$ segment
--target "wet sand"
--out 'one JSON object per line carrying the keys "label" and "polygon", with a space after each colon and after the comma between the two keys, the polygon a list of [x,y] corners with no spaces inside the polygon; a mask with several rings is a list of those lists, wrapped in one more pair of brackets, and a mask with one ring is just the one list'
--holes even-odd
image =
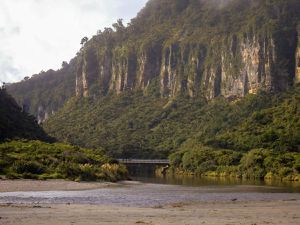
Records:
{"label": "wet sand", "polygon": [[[242,200],[238,199],[203,201],[189,201],[173,203],[158,204],[154,206],[128,206],[113,204],[65,204],[27,203],[10,203],[8,202],[0,204],[0,224],[7,225],[69,225],[73,224],[80,225],[92,225],[97,224],[104,225],[108,224],[117,225],[147,224],[150,225],[167,225],[171,224],[180,225],[265,225],[269,224],[276,225],[293,225],[300,224],[300,195],[296,193],[292,195],[284,193],[282,199],[256,200]],[[10,181],[0,180],[0,191],[4,192],[9,191],[42,191],[65,190],[91,190],[95,188],[107,188],[114,187],[113,195],[122,190],[124,183],[119,184],[103,183],[84,183],[68,182],[59,180],[45,181]],[[133,182],[129,183],[125,182],[125,190],[136,189],[147,190],[156,186],[141,185]],[[176,191],[179,187],[169,186],[167,190]],[[159,191],[164,186],[158,186]]]}
{"label": "wet sand", "polygon": [[105,182],[102,183],[98,182],[77,182],[61,180],[49,180],[45,181],[33,180],[0,180],[0,192],[7,192],[30,191],[60,191],[83,190],[88,190],[100,188],[117,186],[119,185],[115,183]]}
{"label": "wet sand", "polygon": [[182,225],[198,225],[202,224],[209,225],[264,225],[268,224],[277,225],[293,225],[300,224],[300,201],[280,201],[278,202],[240,202],[236,203],[232,202],[203,203],[183,204],[177,204],[154,207],[150,208],[122,207],[98,205],[64,205],[60,204],[56,205],[0,205],[0,224],[11,225],[51,225],[55,224],[66,225],[72,224],[81,225],[104,225],[108,224],[117,225],[130,225],[134,224],[163,225],[175,224]]}

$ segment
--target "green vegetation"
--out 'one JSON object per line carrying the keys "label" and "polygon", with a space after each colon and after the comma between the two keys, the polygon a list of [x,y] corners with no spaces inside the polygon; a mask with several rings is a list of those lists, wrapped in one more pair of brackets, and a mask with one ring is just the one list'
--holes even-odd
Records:
{"label": "green vegetation", "polygon": [[[232,100],[238,92],[248,92],[248,76],[244,77],[243,65],[241,54],[242,44],[248,44],[252,50],[257,48],[253,40],[260,44],[259,56],[250,58],[249,67],[256,60],[259,68],[253,68],[258,80],[271,80],[271,90],[280,91],[293,84],[295,65],[295,55],[297,26],[299,22],[299,0],[150,0],[145,8],[125,27],[120,19],[110,28],[105,28],[89,40],[85,36],[81,41],[82,47],[75,58],[58,71],[50,71],[9,87],[9,91],[15,96],[19,103],[29,107],[31,113],[44,119],[46,110],[49,115],[56,111],[43,125],[45,130],[60,141],[82,147],[94,149],[102,148],[108,156],[127,158],[165,158],[170,156],[173,167],[189,173],[220,175],[228,174],[240,177],[258,178],[271,177],[296,177],[299,172],[300,130],[300,85],[296,86],[285,92],[249,94],[244,98],[231,101],[223,97],[221,93],[232,93]],[[169,66],[170,73],[168,79],[160,76],[161,64]],[[258,82],[253,86],[269,86],[268,82]],[[164,79],[174,80],[164,86]],[[77,97],[75,97],[75,78],[77,82]],[[207,103],[207,98],[214,99]],[[265,70],[271,70],[269,75]]]}
{"label": "green vegetation", "polygon": [[[293,42],[289,38],[291,33],[295,32],[296,27],[299,22],[299,0],[293,0],[194,0],[149,0],[145,8],[126,26],[119,20],[111,26],[114,28],[106,28],[97,32],[88,42],[86,36],[80,41],[84,46],[69,64],[64,63],[63,68],[57,71],[50,70],[8,87],[9,92],[13,95],[19,104],[27,106],[30,113],[38,117],[45,118],[45,112],[50,114],[63,106],[65,102],[75,95],[75,77],[80,75],[79,65],[82,61],[83,55],[87,57],[87,73],[88,87],[90,95],[106,95],[109,89],[112,70],[112,64],[122,58],[124,62],[135,62],[138,55],[144,54],[153,61],[151,65],[159,68],[150,68],[153,73],[149,75],[153,77],[158,75],[160,69],[155,59],[161,62],[162,52],[171,46],[176,46],[176,50],[180,48],[183,55],[177,58],[190,58],[197,55],[204,60],[203,68],[215,67],[215,64],[220,64],[220,51],[227,51],[232,48],[233,56],[226,54],[225,66],[228,74],[237,75],[241,66],[240,54],[235,54],[239,46],[234,46],[233,40],[241,40],[255,36],[262,40],[269,40],[272,36],[278,43],[282,64],[287,64],[293,67],[287,70],[294,69],[293,63],[288,63],[285,59],[290,59],[290,55],[294,56],[293,48],[286,48],[286,44]],[[194,69],[191,65],[186,65],[178,69],[183,80],[193,80],[192,74]],[[135,63],[133,63],[132,68],[128,68],[133,77],[136,73]],[[195,89],[202,86],[196,82]],[[229,49],[219,49],[225,45]],[[174,67],[181,67],[180,62]],[[234,66],[227,66],[231,61]]]}
{"label": "green vegetation", "polygon": [[300,170],[299,166],[300,160],[300,153],[290,152],[279,152],[268,149],[255,149],[245,153],[241,153],[229,150],[223,150],[200,146],[195,147],[193,144],[191,149],[183,147],[184,150],[179,151],[171,155],[170,157],[172,168],[171,173],[188,174],[194,174],[202,176],[229,177],[251,179],[282,179],[292,181],[300,181]]}
{"label": "green vegetation", "polygon": [[95,180],[115,181],[127,178],[127,171],[124,166],[117,164],[108,164],[113,161],[104,155],[103,150],[90,150],[58,143],[50,144],[38,141],[24,141],[13,141],[0,144],[0,174],[4,175],[8,178],[14,179],[18,178],[35,179],[51,179],[53,178],[66,179],[78,181],[97,181]]}
{"label": "green vegetation", "polygon": [[[285,92],[274,94],[262,92],[256,95],[249,94],[244,98],[231,102],[221,97],[209,102],[199,98],[195,99],[182,96],[171,101],[155,97],[155,89],[150,89],[151,95],[145,95],[141,93],[123,93],[118,96],[112,95],[96,99],[91,98],[70,100],[65,107],[47,121],[44,125],[45,130],[62,141],[90,148],[103,147],[108,154],[115,157],[165,158],[171,154],[172,166],[193,173],[203,173],[212,172],[234,174],[238,176],[261,178],[271,174],[281,177],[298,174],[300,146],[300,86],[298,85]],[[252,155],[261,155],[264,164],[259,165],[257,160],[257,168],[250,163]]]}
{"label": "green vegetation", "polygon": [[45,123],[44,127],[47,132],[60,140],[86,147],[93,148],[101,146],[115,156],[120,157],[165,157],[179,149],[182,144],[192,140],[196,145],[200,144],[216,148],[227,149],[244,152],[257,148],[266,148],[278,151],[287,151],[300,152],[300,146],[300,111],[299,107],[300,86],[293,88],[287,92],[274,95],[265,93],[260,93],[256,95],[248,95],[244,98],[235,102],[230,102],[221,97],[208,103],[204,100],[184,97],[179,97],[171,101],[146,95],[142,93],[124,93],[117,96],[113,95],[95,99],[91,98],[70,100],[63,109]]}
{"label": "green vegetation", "polygon": [[43,120],[45,117],[45,113],[50,114],[63,106],[65,102],[69,98],[74,95],[75,87],[76,60],[74,59],[69,62],[71,63],[63,62],[62,67],[59,71],[49,70],[46,72],[43,71],[38,74],[33,75],[30,79],[27,78],[22,81],[8,86],[7,91],[16,99],[17,103],[23,107],[25,111],[35,116],[40,120]]}
{"label": "green vegetation", "polygon": [[17,138],[38,139],[47,141],[51,140],[37,123],[34,117],[25,112],[20,108],[12,97],[6,93],[6,90],[0,88],[0,143],[5,140]]}
{"label": "green vegetation", "polygon": [[[29,115],[20,108],[11,96],[6,93],[5,89],[0,89],[0,174],[4,175],[8,178],[48,179],[53,178],[69,179],[78,181],[83,180],[102,180],[115,181],[126,178],[127,174],[127,170],[124,166],[116,164],[108,164],[113,161],[103,154],[103,150],[90,150],[58,143],[52,144],[34,140],[36,139],[48,141],[52,141],[34,119],[34,117]],[[10,139],[21,139],[24,138],[29,139],[33,141],[23,140],[7,141]]]}

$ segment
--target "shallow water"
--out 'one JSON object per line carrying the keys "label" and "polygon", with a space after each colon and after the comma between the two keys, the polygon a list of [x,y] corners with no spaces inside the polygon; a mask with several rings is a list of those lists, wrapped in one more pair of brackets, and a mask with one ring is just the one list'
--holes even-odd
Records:
{"label": "shallow water", "polygon": [[[192,179],[194,181],[191,185],[186,181],[181,180],[181,185],[179,180],[158,178],[134,178],[143,182],[123,182],[118,186],[92,190],[74,191],[57,191],[23,192],[14,192],[0,193],[0,203],[37,204],[49,203],[54,204],[58,203],[63,204],[103,204],[123,206],[152,207],[168,204],[182,202],[197,202],[202,201],[206,202],[225,201],[268,201],[272,200],[285,201],[300,201],[300,192],[298,188],[284,185],[279,186],[275,186],[263,184],[256,184],[250,183],[246,184],[211,180],[210,181],[201,179],[196,182],[196,178]],[[178,184],[169,184],[174,182]]]}
{"label": "shallow water", "polygon": [[134,176],[133,179],[134,180],[146,183],[170,184],[173,185],[181,185],[195,187],[215,186],[220,188],[228,186],[254,186],[258,189],[260,187],[262,191],[270,192],[271,190],[275,191],[300,193],[300,182],[284,182],[273,180],[262,181],[260,180],[246,180],[231,178],[223,178],[205,177],[183,176],[174,175],[162,176],[156,176],[151,174],[145,175],[144,174],[141,176]]}

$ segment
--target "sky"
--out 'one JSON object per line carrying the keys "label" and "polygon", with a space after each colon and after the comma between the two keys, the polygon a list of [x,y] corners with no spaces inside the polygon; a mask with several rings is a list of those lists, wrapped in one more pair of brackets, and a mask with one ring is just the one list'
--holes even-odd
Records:
{"label": "sky", "polygon": [[15,82],[21,80],[26,76],[30,76],[38,73],[43,70],[46,71],[50,69],[59,69],[63,61],[68,61],[75,56],[80,47],[81,38],[85,36],[90,37],[96,34],[97,30],[109,27],[119,18],[124,19],[124,23],[129,22],[131,18],[135,17],[139,10],[143,8],[148,0],[0,0],[0,82]]}

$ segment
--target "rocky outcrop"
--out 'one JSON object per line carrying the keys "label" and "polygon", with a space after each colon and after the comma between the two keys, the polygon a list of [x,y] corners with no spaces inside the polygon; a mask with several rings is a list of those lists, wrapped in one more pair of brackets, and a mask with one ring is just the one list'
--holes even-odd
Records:
{"label": "rocky outcrop", "polygon": [[[159,72],[161,63],[161,53],[160,49],[152,48],[154,49],[146,49],[140,52],[136,52],[125,46],[119,46],[112,49],[107,49],[105,53],[101,55],[94,54],[89,51],[82,51],[78,58],[76,82],[76,96],[88,97],[90,95],[91,87],[93,87],[92,93],[98,92],[94,90],[96,89],[100,90],[100,93],[105,94],[109,91],[118,94],[124,91],[137,90],[139,89],[144,90],[149,84],[152,79],[159,76]],[[94,62],[89,63],[89,59]],[[94,70],[89,69],[94,67]]]}
{"label": "rocky outcrop", "polygon": [[[100,64],[99,63],[99,59],[97,53],[97,49],[93,48],[86,48],[82,50],[82,51],[78,56],[77,63],[76,84],[76,95],[79,96],[88,97],[90,92],[91,88],[98,83],[98,88],[100,88],[99,85],[100,69],[99,68]],[[104,66],[103,64],[102,67]]]}
{"label": "rocky outcrop", "polygon": [[[124,91],[133,90],[145,90],[152,79],[160,78],[160,88],[162,97],[173,97],[179,94],[186,94],[192,97],[203,95],[209,100],[221,95],[230,98],[239,98],[248,93],[257,93],[258,90],[275,91],[285,90],[295,81],[299,81],[299,48],[297,48],[297,37],[293,31],[279,36],[253,34],[233,35],[220,40],[212,40],[208,43],[184,44],[178,42],[168,45],[163,48],[159,47],[147,49],[139,52],[125,46],[117,47],[99,56],[90,51],[85,51],[79,59],[76,83],[76,95],[88,97],[92,86],[97,89],[105,90],[104,94],[107,90],[118,94]],[[282,50],[288,44],[288,50]]]}
{"label": "rocky outcrop", "polygon": [[45,107],[41,105],[38,108],[37,116],[37,120],[38,124],[40,124],[47,120],[50,116],[55,114],[55,110],[48,108],[50,107]]}
{"label": "rocky outcrop", "polygon": [[298,83],[300,82],[300,47],[297,48],[296,57],[296,71],[295,82]]}
{"label": "rocky outcrop", "polygon": [[300,83],[300,24],[298,30],[297,34],[298,44],[295,56],[295,60],[296,64],[295,69],[296,67],[295,72],[295,83]]}
{"label": "rocky outcrop", "polygon": [[137,61],[135,53],[131,52],[130,50],[126,51],[122,48],[119,48],[114,51],[112,59],[112,66],[111,71],[112,69],[111,77],[110,90],[118,94],[126,90],[133,90],[136,79],[136,73]]}
{"label": "rocky outcrop", "polygon": [[160,75],[159,74],[161,63],[161,48],[160,46],[156,46],[152,48],[145,49],[139,53],[138,52],[137,63],[137,77],[136,88],[139,89],[143,90],[149,85],[151,80],[156,78]]}
{"label": "rocky outcrop", "polygon": [[275,86],[272,82],[272,71],[276,70],[275,55],[275,48],[273,38],[263,38],[256,36],[250,37],[246,35],[240,39],[236,37],[232,37],[226,50],[225,47],[222,53],[221,86],[222,87],[221,94],[226,97],[242,97],[248,93],[255,93],[259,90],[271,90]]}
{"label": "rocky outcrop", "polygon": [[[77,97],[93,97],[110,94],[118,94],[128,91],[142,91],[166,98],[173,98],[179,95],[186,95],[194,98],[203,97],[209,100],[219,96],[234,99],[242,97],[249,93],[255,94],[260,90],[277,92],[286,89],[295,82],[300,82],[300,76],[299,11],[300,5],[298,0],[280,1],[254,0],[250,1],[246,0],[210,0],[149,0],[145,8],[125,27],[120,21],[111,28],[106,28],[90,39],[68,65],[63,66],[61,70],[48,72],[14,85],[8,88],[22,106],[28,101],[29,112],[35,115],[39,114],[41,119],[45,118],[46,112],[56,111],[63,106],[65,102],[76,94]],[[42,105],[44,110],[37,109]]]}

